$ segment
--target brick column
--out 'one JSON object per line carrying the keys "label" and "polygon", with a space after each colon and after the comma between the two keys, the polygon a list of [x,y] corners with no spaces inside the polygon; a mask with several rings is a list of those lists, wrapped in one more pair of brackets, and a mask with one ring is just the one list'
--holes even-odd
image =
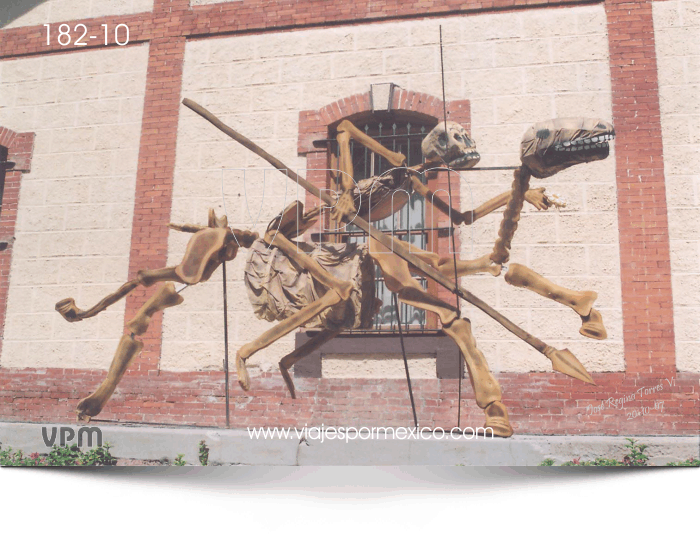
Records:
{"label": "brick column", "polygon": [[605,5],[608,20],[612,97],[613,122],[616,128],[615,153],[616,157],[623,313],[623,326],[626,368],[628,372],[659,373],[665,376],[675,375],[675,351],[668,225],[658,89],[658,81],[651,1],[631,2],[608,0]]}
{"label": "brick column", "polygon": [[0,353],[2,350],[2,345],[9,288],[13,246],[19,198],[19,193],[22,174],[30,172],[35,135],[31,133],[17,133],[9,129],[0,127],[0,145],[8,149],[8,162],[14,162],[14,167],[6,172],[4,188],[0,213],[0,241],[3,245],[3,249],[0,249]]}
{"label": "brick column", "polygon": [[[129,269],[129,279],[134,278],[139,270],[165,267],[167,261],[168,227],[171,209],[179,111],[180,107],[183,66],[186,38],[179,35],[178,23],[189,8],[187,0],[156,0],[154,8],[154,26],[162,31],[164,35],[155,37],[150,43],[147,77],[136,183]],[[145,347],[133,367],[141,372],[158,369],[162,339],[162,312],[154,316],[147,332],[141,338]],[[131,319],[153,290],[138,288],[126,298],[125,323]]]}

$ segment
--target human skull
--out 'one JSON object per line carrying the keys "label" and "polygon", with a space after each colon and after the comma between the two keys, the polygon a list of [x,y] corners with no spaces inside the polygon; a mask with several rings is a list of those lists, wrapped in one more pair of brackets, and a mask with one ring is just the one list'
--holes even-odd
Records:
{"label": "human skull", "polygon": [[439,162],[456,169],[467,169],[476,165],[481,158],[476,149],[476,143],[472,140],[463,126],[453,121],[440,121],[437,126],[430,131],[423,141],[421,147],[424,158],[429,162]]}

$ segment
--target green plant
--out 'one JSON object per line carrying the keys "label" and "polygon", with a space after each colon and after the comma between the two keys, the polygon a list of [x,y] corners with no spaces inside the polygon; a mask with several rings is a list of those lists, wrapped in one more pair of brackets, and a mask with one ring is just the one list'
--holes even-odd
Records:
{"label": "green plant", "polygon": [[[626,438],[627,443],[624,445],[628,450],[622,461],[600,457],[597,458],[593,461],[581,461],[580,456],[574,459],[561,464],[563,466],[647,466],[648,458],[644,451],[647,449],[647,445],[637,443],[636,439]],[[554,466],[554,460],[550,458],[546,458],[539,466]]]}
{"label": "green plant", "polygon": [[648,445],[641,444],[637,444],[637,440],[626,438],[628,444],[624,446],[629,449],[629,453],[623,459],[623,463],[628,466],[646,466],[649,458],[644,452]]}
{"label": "green plant", "polygon": [[199,461],[202,466],[207,466],[208,464],[209,453],[209,449],[203,439],[199,444]]}
{"label": "green plant", "polygon": [[10,448],[6,449],[0,449],[0,466],[23,466],[27,467],[46,466],[111,466],[116,465],[117,461],[111,454],[109,450],[111,446],[108,442],[102,447],[98,447],[85,452],[81,451],[77,445],[63,446],[54,445],[49,453],[45,455],[41,455],[38,453],[32,453],[27,458],[21,450],[14,451]]}
{"label": "green plant", "polygon": [[176,466],[184,466],[186,465],[186,461],[184,459],[184,454],[178,454],[175,459],[173,464]]}
{"label": "green plant", "polygon": [[571,461],[563,463],[562,466],[622,466],[626,464],[614,459],[609,459],[600,457],[592,461],[581,461],[579,457]]}
{"label": "green plant", "polygon": [[591,465],[596,466],[621,466],[625,465],[624,463],[614,459],[610,459],[599,457],[601,458],[596,458],[592,464],[591,462]]}
{"label": "green plant", "polygon": [[84,453],[81,458],[82,465],[97,466],[111,466],[116,465],[116,460],[108,450],[112,447],[108,442],[103,446],[92,449]]}
{"label": "green plant", "polygon": [[79,465],[80,457],[82,453],[77,445],[74,444],[69,446],[61,447],[54,445],[47,457],[50,466],[70,466]]}
{"label": "green plant", "polygon": [[700,467],[700,459],[695,459],[692,457],[684,461],[678,462],[670,462],[666,464],[666,466],[685,467]]}

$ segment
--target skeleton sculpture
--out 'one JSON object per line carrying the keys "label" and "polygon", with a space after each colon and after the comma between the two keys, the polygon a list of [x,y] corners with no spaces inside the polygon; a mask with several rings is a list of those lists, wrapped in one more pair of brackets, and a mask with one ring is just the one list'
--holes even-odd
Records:
{"label": "skeleton sculpture", "polygon": [[[499,238],[491,256],[471,261],[451,260],[426,251],[413,251],[414,258],[397,247],[398,255],[386,246],[394,244],[372,230],[369,245],[335,244],[312,245],[293,241],[316,222],[321,212],[318,207],[304,214],[302,203],[294,202],[270,223],[263,239],[255,233],[228,228],[226,217],[219,219],[210,211],[208,227],[170,224],[177,230],[195,233],[189,242],[182,262],[176,267],[145,271],[87,311],[80,311],[70,297],[57,303],[56,308],[66,320],[73,322],[94,316],[139,286],[165,282],[126,326],[130,333],[122,337],[106,379],[93,394],[78,403],[78,419],[89,419],[101,411],[133,358],[139,353],[143,344],[133,338],[145,332],[152,314],[183,302],[172,282],[190,285],[206,281],[222,262],[235,258],[239,247],[250,248],[245,279],[251,301],[259,317],[280,323],[237,351],[236,362],[239,382],[246,391],[251,386],[245,363],[253,354],[301,326],[321,326],[320,333],[280,360],[280,369],[293,398],[295,392],[288,368],[345,329],[368,325],[379,306],[374,300],[373,262],[381,268],[387,286],[403,302],[438,314],[445,333],[455,341],[464,357],[479,407],[485,410],[486,424],[499,436],[507,437],[513,434],[498,385],[472,335],[469,319],[460,318],[460,310],[425,292],[410,272],[423,273],[444,284],[444,278],[483,272],[499,275],[508,257],[508,249],[525,199],[540,209],[552,205],[542,190],[527,190],[530,173],[525,165],[517,170],[512,192],[506,192],[472,211],[460,213],[439,199],[416,177],[419,173],[442,165],[470,168],[479,161],[475,145],[461,126],[450,122],[439,125],[430,133],[422,147],[427,161],[412,168],[402,168],[389,176],[354,185],[349,146],[351,138],[400,167],[406,158],[387,149],[345,120],[338,127],[342,191],[331,213],[338,222],[354,214],[358,223],[365,214],[374,220],[388,216],[386,201],[399,185],[412,187],[458,223],[469,224],[507,203]],[[599,327],[581,332],[586,336],[605,337],[601,321],[593,315],[594,293],[578,293],[559,287],[523,266],[511,265],[506,281],[570,306],[589,323],[598,321]],[[568,135],[566,123],[554,122],[548,125],[552,140],[539,135],[546,128],[536,125],[537,140],[526,147],[524,139],[522,153],[542,177],[555,166],[567,166],[587,160],[585,152],[567,160],[566,154],[549,155],[559,144],[592,138],[595,130],[580,129]],[[539,349],[552,360],[555,369],[592,383],[592,379],[568,350],[559,351],[526,334],[543,346]],[[291,172],[282,163],[187,99],[185,104],[283,171]],[[612,127],[606,126],[604,136],[613,135]]]}
{"label": "skeleton sculpture", "polygon": [[[530,177],[545,178],[574,165],[605,159],[609,153],[609,142],[615,138],[614,127],[608,122],[592,119],[571,118],[567,119],[556,119],[535,124],[524,134],[521,144],[521,159],[523,166],[515,172],[512,190],[499,231],[499,237],[489,258],[493,263],[501,265],[508,262],[510,245],[518,223],[524,200],[528,191]],[[581,317],[582,323],[580,334],[587,337],[600,340],[608,338],[600,312],[592,307],[598,295],[592,291],[574,292],[554,284],[525,266],[513,263],[509,268],[504,280],[513,286],[530,289],[540,295],[572,308]]]}

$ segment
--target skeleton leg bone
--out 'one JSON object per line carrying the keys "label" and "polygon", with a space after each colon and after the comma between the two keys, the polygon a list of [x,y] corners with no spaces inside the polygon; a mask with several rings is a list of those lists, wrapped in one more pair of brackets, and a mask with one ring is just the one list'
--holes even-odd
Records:
{"label": "skeleton leg bone", "polygon": [[158,282],[171,281],[182,283],[181,279],[175,272],[175,267],[168,268],[142,271],[138,272],[137,278],[130,281],[121,286],[118,290],[103,299],[90,309],[82,310],[77,307],[73,298],[66,298],[56,303],[55,309],[60,313],[63,318],[69,322],[77,322],[95,316],[127,295],[137,287],[141,285],[148,287]]}
{"label": "skeleton leg bone", "polygon": [[294,384],[289,372],[290,367],[300,360],[308,355],[339,334],[340,330],[337,331],[325,329],[306,342],[301,346],[285,356],[279,363],[279,367],[284,380],[290,392],[292,398],[295,399],[296,397]]}
{"label": "skeleton leg bone", "polygon": [[80,401],[76,410],[79,421],[83,420],[88,421],[93,417],[99,414],[113,393],[135,356],[139,354],[143,347],[143,342],[133,339],[134,335],[142,335],[147,330],[149,322],[154,314],[165,309],[182,303],[183,299],[176,291],[173,283],[169,282],[159,288],[155,294],[142,306],[135,317],[126,325],[130,333],[122,336],[106,377],[94,393]]}
{"label": "skeleton leg bone", "polygon": [[[503,267],[499,264],[495,264],[490,258],[490,253],[473,260],[466,260],[456,259],[458,277],[480,273],[489,273],[494,276],[499,276]],[[442,257],[434,253],[421,250],[411,245],[411,252],[422,260],[441,272],[444,276],[453,279],[455,274],[454,258]],[[423,275],[426,275],[414,268],[409,266],[412,272]]]}
{"label": "skeleton leg bone", "polygon": [[438,298],[427,293],[422,287],[411,275],[408,263],[396,255],[392,254],[390,250],[372,238],[370,238],[370,255],[381,270],[387,287],[392,292],[397,293],[397,297],[403,302],[438,314],[442,323],[446,325],[451,323],[459,317],[459,311]]}
{"label": "skeleton leg bone", "polygon": [[236,364],[239,382],[244,391],[250,388],[250,379],[244,362],[256,352],[266,347],[295,329],[304,325],[327,309],[347,300],[350,296],[353,288],[352,283],[335,278],[310,256],[298,250],[297,246],[280,233],[273,229],[267,232],[265,236],[266,242],[277,247],[293,261],[309,273],[311,277],[326,287],[328,291],[320,298],[279,323],[272,328],[268,330],[255,340],[241,347],[238,351],[236,357]]}
{"label": "skeleton leg bone", "polygon": [[[592,291],[573,291],[555,284],[522,264],[511,263],[505,276],[505,281],[511,285],[533,291],[540,295],[572,308],[581,317],[582,325],[579,332],[584,336],[600,340],[606,339],[607,335],[600,312],[591,307],[597,298],[597,293]],[[495,276],[500,275],[502,266],[493,262],[488,254],[474,260],[456,260],[458,277],[479,273],[489,273]],[[412,248],[411,252],[438,270],[446,277],[454,280],[454,259],[441,257],[433,253]],[[423,274],[418,270],[410,268],[412,273]]]}
{"label": "skeleton leg bone", "polygon": [[511,263],[505,277],[505,281],[511,285],[521,288],[526,288],[542,296],[567,306],[571,308],[582,317],[587,316],[590,312],[593,304],[597,297],[597,293],[591,291],[583,292],[572,291],[555,284],[529,268],[523,265],[515,263]]}
{"label": "skeleton leg bone", "polygon": [[501,391],[498,383],[489,370],[483,354],[476,346],[468,320],[459,318],[459,311],[454,307],[432,296],[423,290],[418,282],[411,276],[407,262],[395,255],[386,254],[387,249],[371,238],[370,255],[381,268],[387,288],[392,292],[396,292],[399,300],[410,305],[437,313],[440,317],[444,332],[455,341],[463,354],[476,396],[477,404],[485,411],[486,419],[485,427],[492,427],[495,436],[509,437],[513,432],[508,420],[507,410],[501,401]]}
{"label": "skeleton leg bone", "polygon": [[[569,306],[581,316],[582,326],[579,331],[584,336],[596,339],[606,339],[607,335],[600,313],[591,307],[598,295],[594,292],[575,292],[555,285],[538,274],[522,265],[512,264],[505,278],[508,283],[523,288],[527,288],[543,296]],[[501,264],[508,262],[510,254],[510,245],[517,227],[531,175],[527,168],[521,167],[515,171],[511,197],[507,205],[499,231],[499,235],[490,258],[496,263]]]}
{"label": "skeleton leg bone", "polygon": [[241,347],[238,351],[236,357],[236,365],[239,383],[244,390],[248,390],[250,386],[250,378],[246,368],[245,361],[258,351],[270,345],[293,330],[303,326],[325,310],[338,304],[344,300],[332,287],[320,298],[279,323],[275,326],[268,330],[255,340]]}
{"label": "skeleton leg bone", "polygon": [[194,233],[188,244],[183,260],[179,266],[139,271],[136,278],[124,284],[115,292],[107,296],[90,309],[82,310],[77,307],[73,298],[67,298],[58,302],[55,307],[66,321],[75,322],[94,316],[123,298],[140,285],[148,287],[156,283],[168,281],[180,283],[196,284],[201,281],[206,281],[223,260],[230,260],[235,257],[239,244],[248,248],[258,236],[256,233],[212,226],[218,226],[226,223],[226,218],[217,218],[211,209],[209,216],[210,227],[203,227],[190,224],[172,227],[181,230]]}
{"label": "skeleton leg bone", "polygon": [[602,317],[599,312],[592,307],[598,295],[592,291],[573,291],[555,284],[527,267],[516,263],[511,263],[505,277],[505,281],[511,285],[530,290],[542,296],[567,306],[574,310],[582,319],[581,335],[600,340],[608,337],[602,321]]}
{"label": "skeleton leg bone", "polygon": [[475,394],[477,405],[485,411],[486,419],[485,428],[491,427],[495,436],[508,437],[513,434],[513,430],[509,423],[507,411],[501,400],[501,390],[498,383],[491,373],[483,353],[477,347],[471,329],[471,324],[469,320],[460,318],[447,327],[443,326],[443,331],[451,337],[458,345],[464,358]]}

